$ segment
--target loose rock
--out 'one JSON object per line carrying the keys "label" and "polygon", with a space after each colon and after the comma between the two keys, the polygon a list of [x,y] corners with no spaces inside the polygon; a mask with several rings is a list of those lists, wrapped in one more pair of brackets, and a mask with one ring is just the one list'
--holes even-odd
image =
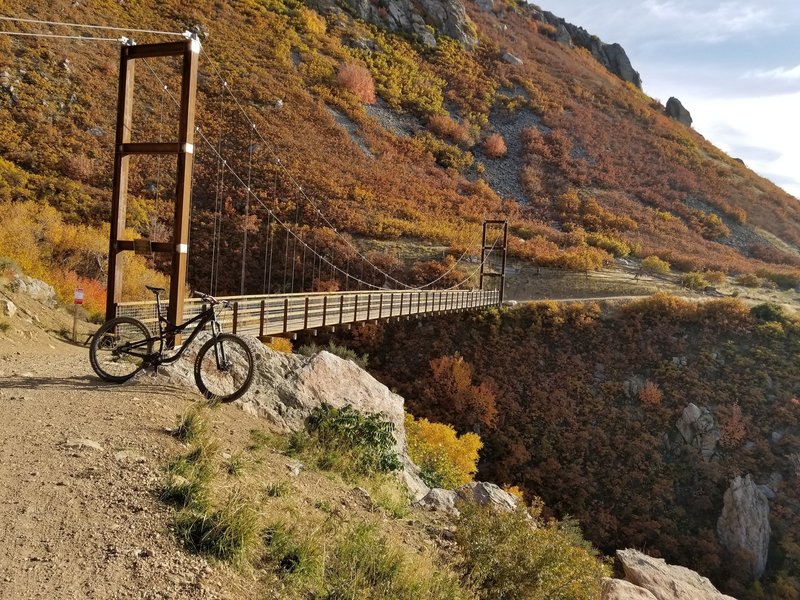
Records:
{"label": "loose rock", "polygon": [[73,439],[68,439],[64,445],[68,448],[85,449],[89,449],[98,451],[102,452],[103,448],[100,444],[92,440],[83,438],[77,438]]}

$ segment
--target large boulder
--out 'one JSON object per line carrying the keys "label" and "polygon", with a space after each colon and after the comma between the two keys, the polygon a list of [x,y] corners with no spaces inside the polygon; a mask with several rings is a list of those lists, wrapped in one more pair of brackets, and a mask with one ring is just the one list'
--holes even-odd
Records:
{"label": "large boulder", "polygon": [[717,445],[720,439],[720,433],[719,428],[710,410],[704,407],[699,407],[691,402],[684,410],[676,425],[684,442],[698,451],[706,462],[710,461],[716,451]]}
{"label": "large boulder", "polygon": [[345,6],[358,18],[393,31],[409,34],[416,37],[425,45],[435,47],[437,42],[433,33],[449,36],[468,48],[474,47],[478,42],[473,25],[468,18],[463,4],[458,0],[388,0],[380,4],[365,0],[343,0]]}
{"label": "large boulder", "polygon": [[665,111],[668,116],[689,127],[690,127],[693,121],[690,113],[676,97],[670,97],[666,104]]}
{"label": "large boulder", "polygon": [[645,589],[623,580],[608,578],[604,578],[602,583],[601,592],[601,600],[658,600],[652,593]]}
{"label": "large boulder", "polygon": [[769,521],[769,504],[767,496],[761,491],[748,474],[743,477],[736,477],[724,495],[722,512],[717,523],[717,533],[721,544],[728,550],[744,562],[743,567],[747,569],[752,579],[758,579],[763,575],[767,562],[770,536],[771,532]]}
{"label": "large boulder", "polygon": [[460,513],[457,508],[457,501],[470,501],[483,506],[490,506],[499,512],[510,512],[516,509],[517,499],[494,484],[485,482],[472,482],[454,490],[446,490],[438,488],[431,489],[426,495],[416,502],[415,506],[429,510],[443,512],[456,516]]}
{"label": "large boulder", "polygon": [[617,550],[617,556],[624,570],[626,580],[630,583],[648,591],[658,600],[736,600],[731,597],[720,593],[708,579],[689,569],[681,566],[668,565],[663,559],[654,558],[632,549]]}
{"label": "large boulder", "polygon": [[[314,409],[324,404],[339,408],[349,405],[358,412],[378,414],[392,424],[396,450],[404,465],[401,477],[408,487],[413,499],[417,500],[430,491],[419,477],[419,469],[408,459],[404,420],[404,399],[391,391],[354,363],[324,351],[310,357],[277,352],[269,348],[254,338],[243,336],[252,350],[255,363],[255,374],[251,387],[236,403],[246,412],[268,420],[277,430],[289,433],[303,430],[307,418]],[[164,374],[173,383],[194,387],[193,364],[196,352],[208,334],[201,334],[184,355],[174,366],[164,370]]]}

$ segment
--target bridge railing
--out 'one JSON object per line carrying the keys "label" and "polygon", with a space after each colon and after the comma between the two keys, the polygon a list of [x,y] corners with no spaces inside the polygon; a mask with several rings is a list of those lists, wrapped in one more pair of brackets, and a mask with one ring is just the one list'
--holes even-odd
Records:
{"label": "bridge railing", "polygon": [[[326,292],[267,295],[239,296],[220,298],[230,302],[230,308],[217,311],[224,331],[254,335],[261,337],[286,335],[302,331],[395,318],[437,314],[469,310],[496,305],[500,302],[499,290],[456,290],[404,291],[380,290],[376,291]],[[123,302],[118,304],[117,316],[131,316],[140,320],[154,331],[157,327],[157,314],[155,301]],[[202,300],[193,298],[184,302],[184,321],[198,314],[205,308]]]}

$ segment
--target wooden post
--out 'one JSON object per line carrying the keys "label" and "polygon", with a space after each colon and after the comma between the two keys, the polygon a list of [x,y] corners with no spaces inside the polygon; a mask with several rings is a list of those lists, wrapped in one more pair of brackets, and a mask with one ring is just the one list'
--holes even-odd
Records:
{"label": "wooden post", "polygon": [[263,337],[265,329],[265,317],[266,301],[262,298],[260,305],[260,314],[259,333],[259,337]]}
{"label": "wooden post", "polygon": [[310,297],[306,296],[304,304],[304,330],[308,329],[309,306],[309,298]]}
{"label": "wooden post", "polygon": [[283,328],[283,332],[288,334],[288,317],[289,305],[289,301],[288,297],[284,299],[284,305]]}
{"label": "wooden post", "polygon": [[232,327],[232,333],[235,334],[237,333],[238,311],[239,302],[234,302],[233,305],[233,311],[232,320],[233,318]]}
{"label": "wooden post", "polygon": [[[190,39],[178,42],[125,46],[121,48],[114,160],[110,230],[106,318],[114,318],[120,300],[123,272],[119,259],[119,252],[134,249],[134,241],[120,239],[125,230],[127,190],[131,154],[173,154],[177,156],[176,189],[172,240],[168,243],[152,243],[152,251],[172,254],[172,258],[167,318],[174,323],[182,322],[187,269],[192,167],[194,152],[195,109],[198,61],[200,49],[199,39]],[[131,143],[134,87],[135,59],[179,56],[183,57],[178,132],[178,141],[166,143]],[[176,338],[167,342],[174,346]]]}

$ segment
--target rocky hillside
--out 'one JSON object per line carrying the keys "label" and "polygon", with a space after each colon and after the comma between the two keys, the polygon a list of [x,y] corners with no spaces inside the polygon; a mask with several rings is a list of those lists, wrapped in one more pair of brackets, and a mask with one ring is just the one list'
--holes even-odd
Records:
{"label": "rocky hillside", "polygon": [[[353,252],[319,220],[316,208],[299,193],[292,177],[338,229],[374,252],[372,260],[391,273],[412,281],[422,275],[369,241],[400,241],[401,257],[434,243],[460,251],[476,240],[479,222],[487,215],[512,219],[511,253],[542,265],[582,270],[600,268],[614,257],[658,255],[679,269],[750,273],[787,289],[798,282],[800,231],[797,201],[712,146],[688,126],[691,116],[672,99],[666,106],[640,92],[640,79],[623,50],[535,6],[511,1],[355,1],[242,0],[231,3],[143,2],[134,6],[105,3],[77,6],[63,0],[30,4],[17,15],[177,31],[192,28],[201,32],[206,54],[202,57],[198,123],[208,143],[199,141],[195,177],[191,277],[197,287],[209,286],[212,252],[225,264],[239,264],[246,228],[252,252],[244,282],[248,291],[261,291],[269,224],[265,205],[297,228],[310,245],[322,248],[345,269]],[[0,36],[0,173],[0,201],[6,214],[14,213],[15,235],[0,238],[0,252],[57,285],[78,278],[85,284],[104,281],[103,224],[108,217],[117,63],[115,44]],[[128,222],[131,237],[167,238],[172,173],[166,161],[143,159],[134,164]],[[175,70],[156,62],[138,71],[136,130],[143,140],[167,137],[172,108],[162,83],[175,90]],[[218,147],[239,176],[248,176],[260,198],[244,220],[244,193],[229,175],[222,178],[211,146]],[[159,277],[137,256],[127,297]],[[252,131],[222,87],[233,90],[269,144],[252,144]],[[222,271],[218,291],[236,291],[241,287],[237,268]],[[292,262],[276,255],[272,268],[290,270]],[[138,42],[155,41],[154,35],[138,34]],[[44,31],[31,25],[16,25],[26,31]],[[52,27],[57,35],[77,31]]]}
{"label": "rocky hillside", "polygon": [[774,304],[749,307],[731,298],[696,303],[660,295],[621,305],[539,303],[480,315],[431,319],[419,327],[402,323],[353,331],[349,342],[358,352],[369,352],[372,373],[406,397],[412,413],[454,424],[459,432],[480,431],[484,445],[478,476],[500,483],[514,484],[542,497],[552,515],[577,517],[588,539],[609,555],[619,548],[635,547],[706,574],[718,588],[741,599],[794,598],[800,589],[796,532],[800,526],[800,411],[797,357],[800,346],[800,324]]}
{"label": "rocky hillside", "polygon": [[[705,578],[631,550],[618,552],[625,580],[602,578],[608,571],[572,524],[544,521],[538,501],[523,509],[518,490],[513,495],[490,483],[472,482],[450,489],[426,489],[406,452],[415,434],[405,429],[403,400],[354,364],[326,352],[308,357],[274,352],[252,339],[258,369],[253,388],[234,406],[209,407],[195,392],[189,356],[172,369],[141,376],[120,387],[100,383],[90,371],[85,348],[67,343],[59,332],[70,316],[54,304],[55,293],[41,282],[22,276],[0,278],[0,448],[9,460],[0,462],[0,476],[11,485],[0,487],[0,506],[5,542],[0,550],[0,599],[74,597],[215,599],[345,597],[355,600],[476,599],[494,597],[501,589],[523,600],[556,591],[566,600],[616,599],[635,592],[643,597],[678,598],[673,592],[715,600],[724,599]],[[372,453],[389,449],[402,458],[400,476],[366,468]],[[335,426],[322,435],[311,426],[313,416],[325,410],[329,424],[346,425],[348,443],[331,444]],[[502,569],[488,574],[482,566],[488,561]],[[375,429],[374,423],[391,423],[394,427]],[[411,499],[401,481],[411,483]]]}

